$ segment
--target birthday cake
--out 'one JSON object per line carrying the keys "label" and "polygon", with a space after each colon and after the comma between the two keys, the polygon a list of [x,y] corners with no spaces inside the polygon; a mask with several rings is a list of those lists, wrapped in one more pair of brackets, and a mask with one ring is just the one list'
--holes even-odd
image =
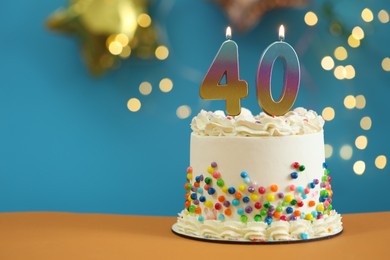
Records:
{"label": "birthday cake", "polygon": [[270,116],[263,112],[255,116],[248,110],[243,108],[238,116],[227,116],[221,111],[209,112],[202,110],[191,122],[190,165],[186,172],[187,182],[184,186],[186,191],[185,209],[179,213],[175,227],[178,233],[199,238],[233,241],[263,242],[304,240],[329,237],[342,232],[341,216],[333,209],[332,200],[331,174],[325,161],[323,129],[324,121],[316,112],[302,108],[297,108],[281,116]]}

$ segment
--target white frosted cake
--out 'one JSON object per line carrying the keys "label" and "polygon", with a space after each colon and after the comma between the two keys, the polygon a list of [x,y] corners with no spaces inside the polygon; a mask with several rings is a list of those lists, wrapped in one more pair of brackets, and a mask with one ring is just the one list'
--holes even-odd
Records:
{"label": "white frosted cake", "polygon": [[235,117],[226,116],[222,111],[211,112],[201,111],[191,122],[190,166],[187,170],[186,197],[185,208],[179,215],[176,226],[178,232],[201,238],[224,240],[255,241],[280,241],[303,240],[330,236],[340,233],[342,229],[341,217],[332,207],[332,194],[330,173],[325,162],[323,128],[324,120],[313,111],[298,108],[282,116],[272,117],[263,112],[254,117],[248,109],[242,109],[241,114]]}

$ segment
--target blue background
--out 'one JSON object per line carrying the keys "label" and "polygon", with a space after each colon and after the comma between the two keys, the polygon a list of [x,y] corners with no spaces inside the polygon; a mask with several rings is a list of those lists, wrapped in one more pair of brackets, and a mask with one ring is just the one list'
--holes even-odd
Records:
{"label": "blue background", "polygon": [[[38,4],[33,1],[14,0],[0,3],[0,58],[0,212],[27,211],[59,211],[162,215],[176,215],[184,206],[184,182],[189,159],[190,119],[201,109],[225,109],[222,101],[207,102],[200,100],[198,93],[200,83],[224,38],[225,28],[229,23],[220,6],[208,1],[152,1],[151,14],[153,22],[159,26],[160,41],[169,47],[170,55],[166,61],[144,61],[129,59],[119,68],[99,78],[92,78],[84,65],[76,39],[48,31],[44,25],[47,17],[55,10],[68,4],[63,0],[42,1]],[[333,6],[337,18],[349,32],[358,24],[365,30],[366,36],[358,49],[348,47],[345,34],[336,38],[328,31],[330,20],[323,12],[324,1],[318,1],[304,8],[269,11],[254,29],[245,33],[233,32],[233,38],[239,46],[241,78],[249,82],[249,97],[243,100],[243,105],[256,113],[260,112],[255,95],[255,75],[260,55],[267,46],[277,39],[277,30],[280,24],[286,24],[286,40],[297,49],[302,67],[301,89],[295,106],[303,106],[321,112],[324,107],[331,106],[336,110],[336,118],[325,125],[325,140],[334,147],[333,156],[328,159],[333,178],[334,206],[341,213],[390,210],[387,192],[390,182],[389,166],[382,170],[375,168],[374,159],[381,154],[389,156],[389,124],[388,107],[390,74],[381,68],[381,60],[390,55],[388,45],[390,38],[389,23],[381,24],[376,17],[372,23],[365,23],[359,16],[364,7],[369,7],[376,15],[380,9],[390,10],[388,1],[325,1]],[[340,45],[345,46],[349,54],[347,61],[336,63],[342,65],[353,64],[357,74],[353,80],[337,80],[331,71],[321,69],[321,59],[328,55],[332,56],[334,49]],[[346,109],[343,104],[345,95],[361,95],[366,96],[367,104],[364,109]],[[308,27],[302,19],[308,10],[315,10],[320,21],[315,27]],[[162,93],[158,87],[159,80],[169,77],[175,83],[172,92]],[[355,148],[351,160],[341,160],[338,151],[346,143]],[[189,118],[179,120],[175,110],[182,105],[189,105],[193,111]],[[135,113],[128,111],[126,103],[132,97],[140,98],[142,109]],[[357,150],[354,145],[355,138],[363,133],[369,140],[366,150]],[[366,161],[366,172],[360,177],[353,172],[352,165],[356,160]],[[138,87],[143,80],[153,84],[153,92],[147,96],[140,95]],[[370,116],[374,124],[369,131],[362,130],[358,123],[363,116]],[[282,73],[276,71],[274,79],[280,78]]]}

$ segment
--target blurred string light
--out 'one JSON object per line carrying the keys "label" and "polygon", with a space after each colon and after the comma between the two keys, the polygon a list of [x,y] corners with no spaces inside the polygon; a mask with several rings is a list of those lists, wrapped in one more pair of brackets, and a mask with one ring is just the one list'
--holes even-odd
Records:
{"label": "blurred string light", "polygon": [[329,121],[333,120],[335,116],[335,112],[333,108],[331,107],[327,107],[325,108],[324,108],[322,112],[322,116],[324,120]]}
{"label": "blurred string light", "polygon": [[318,18],[316,14],[314,12],[310,11],[305,14],[304,19],[305,23],[309,26],[313,26],[317,24],[318,20]]}
{"label": "blurred string light", "polygon": [[355,99],[356,101],[356,107],[357,109],[361,109],[365,108],[366,104],[366,100],[364,96],[365,95],[357,95]]}
{"label": "blurred string light", "polygon": [[376,157],[375,162],[375,166],[379,169],[383,169],[385,168],[387,163],[387,159],[386,156],[382,155],[380,155]]}
{"label": "blurred string light", "polygon": [[355,26],[352,31],[352,34],[355,39],[361,40],[363,39],[365,35],[363,29],[361,27],[357,26]]}
{"label": "blurred string light", "polygon": [[373,21],[374,16],[372,12],[369,8],[364,8],[361,13],[361,17],[365,22],[369,22]]}
{"label": "blurred string light", "polygon": [[155,53],[156,58],[160,60],[164,60],[168,58],[169,54],[169,49],[165,46],[161,45],[156,48]]}
{"label": "blurred string light", "polygon": [[345,60],[346,58],[347,60],[348,55],[347,50],[342,46],[337,47],[334,51],[334,54],[335,58],[341,61]]}
{"label": "blurred string light", "polygon": [[358,149],[363,150],[367,147],[368,141],[367,137],[363,135],[359,136],[355,139],[355,145]]}
{"label": "blurred string light", "polygon": [[335,64],[333,58],[329,56],[326,56],[322,59],[321,64],[322,68],[325,70],[331,70],[333,69]]}
{"label": "blurred string light", "polygon": [[338,65],[340,66],[335,67],[334,72],[334,74],[335,78],[341,80],[346,78],[347,74],[347,72],[344,66]]}
{"label": "blurred string light", "polygon": [[390,58],[387,57],[383,59],[381,63],[382,69],[385,71],[390,71]]}
{"label": "blurred string light", "polygon": [[188,118],[191,114],[191,109],[190,107],[186,105],[181,105],[183,106],[179,106],[176,111],[176,114],[179,119],[184,119]]}
{"label": "blurred string light", "polygon": [[[325,55],[321,60],[321,68],[327,71],[333,71],[333,76],[339,80],[350,80],[356,78],[356,71],[353,64],[344,64],[341,62],[348,62],[349,56],[353,53],[353,49],[357,49],[361,46],[361,42],[367,37],[364,26],[352,26],[350,33],[346,35],[346,41],[345,45],[336,47],[333,52],[333,57],[329,55]],[[352,111],[354,109],[363,110],[366,106],[367,101],[365,96],[361,94],[359,95],[346,95],[343,102],[345,108]],[[329,29],[333,36],[341,36],[346,31],[336,18],[330,24]],[[344,160],[350,160],[354,152],[354,148],[349,144],[344,144],[339,151],[340,157]],[[359,150],[365,150],[368,145],[368,139],[366,135],[360,135],[355,138],[355,147]],[[363,21],[370,24],[374,19],[374,13],[368,8],[364,8],[360,15]],[[359,160],[353,164],[353,170],[355,174],[362,175],[366,169],[366,162]],[[372,125],[372,119],[368,116],[363,116],[360,121],[360,126],[362,130],[367,131],[371,129]],[[335,110],[331,107],[325,107],[322,112],[322,117],[327,121],[333,120],[335,116]],[[389,13],[383,9],[376,14],[380,23],[388,23],[390,20]],[[387,163],[387,159],[385,155],[379,155],[375,160],[375,166],[379,169],[383,169]],[[319,18],[316,16],[315,22],[311,22],[313,16],[312,12],[307,12],[304,18],[305,22],[308,26],[312,26],[317,23]],[[384,57],[381,62],[381,66],[384,71],[390,71],[390,57]],[[325,144],[325,157],[328,158],[333,155],[333,146],[330,144]],[[348,51],[346,47],[350,48]]]}
{"label": "blurred string light", "polygon": [[351,65],[347,65],[344,67],[345,71],[345,79],[352,79],[354,78],[356,73],[354,67]]}
{"label": "blurred string light", "polygon": [[368,116],[363,117],[360,121],[360,125],[363,130],[368,130],[370,129],[372,125],[372,121],[370,117]]}
{"label": "blurred string light", "polygon": [[344,105],[347,109],[351,109],[355,108],[356,104],[356,99],[353,95],[349,95],[345,97],[344,101]]}
{"label": "blurred string light", "polygon": [[165,78],[161,80],[159,84],[159,87],[162,92],[166,93],[171,91],[173,87],[173,83],[170,78]]}
{"label": "blurred string light", "polygon": [[332,145],[328,144],[325,144],[324,148],[325,150],[325,157],[326,159],[331,157],[333,154],[333,149]]}
{"label": "blurred string light", "polygon": [[348,45],[353,48],[356,48],[360,46],[360,40],[355,37],[355,36],[351,34],[348,38]]}
{"label": "blurred string light", "polygon": [[339,152],[340,156],[343,160],[347,160],[351,159],[353,154],[353,150],[351,146],[348,144],[346,144],[341,147]]}
{"label": "blurred string light", "polygon": [[127,105],[128,109],[132,112],[136,112],[139,111],[141,107],[141,103],[139,99],[135,98],[132,98],[128,100]]}
{"label": "blurred string light", "polygon": [[146,28],[150,26],[152,22],[152,21],[151,17],[147,14],[145,13],[143,13],[139,15],[137,19],[137,22],[140,27]]}
{"label": "blurred string light", "polygon": [[139,86],[139,92],[143,95],[149,95],[152,91],[152,87],[151,83],[144,81],[146,82],[142,82]]}
{"label": "blurred string light", "polygon": [[389,21],[389,15],[387,11],[385,10],[380,10],[378,13],[378,20],[382,23],[388,23]]}
{"label": "blurred string light", "polygon": [[366,166],[364,161],[360,160],[358,161],[356,161],[353,166],[353,171],[358,175],[362,175],[365,171]]}

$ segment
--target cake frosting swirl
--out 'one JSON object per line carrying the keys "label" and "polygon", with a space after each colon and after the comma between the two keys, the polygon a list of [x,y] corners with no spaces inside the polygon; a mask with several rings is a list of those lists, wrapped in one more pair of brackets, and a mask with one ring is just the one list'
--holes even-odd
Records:
{"label": "cake frosting swirl", "polygon": [[241,112],[237,117],[226,116],[224,112],[222,111],[209,112],[202,109],[199,114],[192,119],[191,126],[194,133],[204,136],[276,136],[299,135],[319,132],[323,130],[324,121],[323,118],[314,111],[300,107],[289,112],[282,116],[274,117],[262,112],[258,115],[253,115],[248,109],[242,108]]}

